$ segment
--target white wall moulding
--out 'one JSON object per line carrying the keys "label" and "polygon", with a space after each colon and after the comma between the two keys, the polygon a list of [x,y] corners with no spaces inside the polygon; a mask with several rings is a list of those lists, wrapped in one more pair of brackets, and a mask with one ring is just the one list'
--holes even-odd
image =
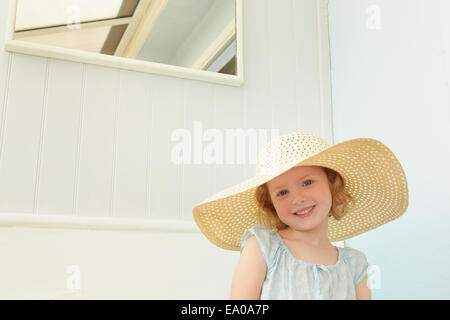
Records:
{"label": "white wall moulding", "polygon": [[65,216],[54,215],[13,213],[0,213],[0,227],[25,227],[48,228],[77,229],[104,230],[136,231],[159,232],[176,232],[199,233],[200,232],[194,221],[167,220],[157,219],[129,219],[125,218],[93,217]]}
{"label": "white wall moulding", "polygon": [[[10,5],[7,29],[6,39],[4,47],[6,51],[52,58],[57,59],[104,66],[128,70],[182,78],[202,81],[234,86],[240,86],[243,82],[243,51],[242,46],[243,42],[242,19],[242,0],[235,0],[235,29],[233,29],[236,40],[235,55],[236,64],[234,74],[206,71],[206,69],[196,69],[195,64],[191,67],[175,65],[150,61],[134,59],[123,56],[112,55],[75,49],[59,46],[49,45],[37,42],[24,41],[25,38],[19,35],[22,31],[16,31],[16,18],[17,4],[18,0],[11,0]],[[126,18],[132,28],[127,29],[136,29],[137,22],[133,15],[133,18]],[[110,22],[101,21],[88,23],[82,28],[88,28],[95,24],[105,24]],[[28,33],[37,34],[44,32],[42,29],[28,31]],[[124,36],[127,40],[134,39],[130,34],[126,32]],[[142,14],[144,5],[140,5],[136,11]],[[53,28],[59,32],[66,27],[60,26]],[[213,43],[222,43],[220,36]],[[123,42],[116,52],[123,51]],[[144,13],[139,19],[145,20],[146,15]],[[113,19],[108,19],[112,22],[111,26],[114,25]]]}

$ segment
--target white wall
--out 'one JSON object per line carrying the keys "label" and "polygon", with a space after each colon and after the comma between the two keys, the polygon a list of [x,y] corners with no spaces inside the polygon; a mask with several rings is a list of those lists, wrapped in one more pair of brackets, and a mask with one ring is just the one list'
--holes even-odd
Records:
{"label": "white wall", "polygon": [[[450,174],[446,167],[450,160],[449,124],[450,118],[450,2],[446,0],[329,0],[333,105],[335,143],[358,137],[372,137],[380,140],[393,150],[402,164],[408,179],[410,192],[410,205],[405,215],[393,222],[348,241],[348,246],[354,246],[366,252],[370,263],[380,268],[380,287],[372,292],[375,299],[450,299],[450,257],[448,253],[450,246],[450,211],[448,207]],[[372,5],[376,5],[375,10],[365,11]],[[370,28],[377,25],[380,20],[380,29]]]}
{"label": "white wall", "polygon": [[[68,277],[67,266],[78,265],[81,272],[81,291],[74,297],[95,298],[188,298],[219,299],[228,297],[231,278],[238,254],[214,247],[195,227],[191,212],[192,206],[215,192],[249,177],[253,174],[254,165],[178,165],[171,163],[171,132],[184,127],[192,132],[194,120],[201,120],[204,129],[279,129],[280,134],[301,129],[319,134],[332,143],[332,130],[329,98],[327,38],[319,41],[320,30],[316,0],[244,0],[244,83],[240,88],[23,55],[0,51],[0,251],[2,255],[0,266],[0,298],[63,298]],[[183,232],[170,229],[157,231],[151,226],[139,232],[141,221],[151,224],[155,220],[184,222]],[[8,2],[0,1],[0,43],[4,40]],[[132,227],[121,230],[116,218],[133,220]],[[95,217],[104,218],[94,226],[103,230],[82,230],[93,225],[89,219]],[[45,220],[45,228],[37,228],[41,217]],[[65,223],[64,216],[73,218],[75,222]]]}
{"label": "white wall", "polygon": [[[0,277],[0,299],[228,299],[230,281],[236,260],[236,253],[219,249],[206,241],[199,233],[147,232],[114,230],[76,230],[61,228],[1,228],[0,233],[0,245],[3,256]],[[75,286],[79,278],[79,289]]]}

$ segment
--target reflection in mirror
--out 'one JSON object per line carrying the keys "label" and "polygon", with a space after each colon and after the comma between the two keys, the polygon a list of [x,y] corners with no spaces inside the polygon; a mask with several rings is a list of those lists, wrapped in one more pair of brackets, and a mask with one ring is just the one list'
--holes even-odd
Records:
{"label": "reflection in mirror", "polygon": [[17,6],[13,38],[17,40],[122,57],[233,75],[237,75],[236,64],[236,9],[235,0],[17,0]]}

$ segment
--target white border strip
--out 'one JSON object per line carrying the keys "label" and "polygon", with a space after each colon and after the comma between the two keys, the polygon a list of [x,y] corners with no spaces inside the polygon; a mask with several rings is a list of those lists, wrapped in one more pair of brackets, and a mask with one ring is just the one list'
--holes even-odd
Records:
{"label": "white border strip", "polygon": [[201,233],[194,221],[167,220],[161,219],[148,219],[126,218],[94,217],[67,216],[55,215],[12,213],[0,213],[0,227],[21,227],[44,228],[79,229],[100,230],[136,231],[182,232],[195,233]]}

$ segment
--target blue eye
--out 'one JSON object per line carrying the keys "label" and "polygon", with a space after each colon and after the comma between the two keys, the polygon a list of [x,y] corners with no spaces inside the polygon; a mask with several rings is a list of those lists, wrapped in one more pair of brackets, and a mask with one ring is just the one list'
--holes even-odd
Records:
{"label": "blue eye", "polygon": [[276,195],[279,196],[285,195],[283,194],[282,193],[286,191],[287,193],[287,190],[282,190]]}
{"label": "blue eye", "polygon": [[305,183],[309,181],[311,182],[311,184],[308,185],[311,185],[312,184],[313,180],[309,179],[305,181]]}

